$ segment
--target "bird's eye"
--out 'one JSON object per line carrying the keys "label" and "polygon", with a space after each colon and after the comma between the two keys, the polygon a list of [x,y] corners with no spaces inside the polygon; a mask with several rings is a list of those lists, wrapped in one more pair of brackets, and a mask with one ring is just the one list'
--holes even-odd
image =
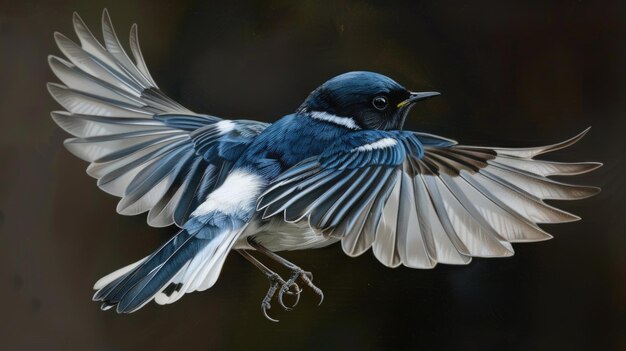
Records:
{"label": "bird's eye", "polygon": [[383,110],[387,107],[388,103],[388,101],[386,97],[382,96],[376,96],[372,101],[373,106],[377,109],[379,110]]}

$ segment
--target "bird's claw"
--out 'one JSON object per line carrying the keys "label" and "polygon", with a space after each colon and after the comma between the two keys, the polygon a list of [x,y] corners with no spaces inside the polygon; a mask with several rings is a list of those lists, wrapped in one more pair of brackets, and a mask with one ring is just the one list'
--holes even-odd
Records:
{"label": "bird's claw", "polygon": [[270,301],[271,301],[279,285],[284,284],[284,280],[277,274],[275,273],[268,276],[270,282],[270,286],[261,304],[261,306],[264,316],[269,320],[273,322],[278,322],[279,320],[272,318],[268,315],[268,311],[271,307]]}
{"label": "bird's claw", "polygon": [[[261,306],[264,316],[269,320],[275,322],[280,321],[269,316],[268,311],[272,308],[270,303],[278,289],[278,298],[277,298],[279,305],[289,312],[299,302],[301,290],[295,282],[285,282],[278,274],[274,273],[267,276],[270,281],[270,286],[261,304]],[[285,293],[296,296],[296,302],[291,306],[287,306],[282,299]],[[291,287],[295,287],[295,291],[290,291]]]}
{"label": "bird's claw", "polygon": [[[300,302],[300,295],[303,291],[296,282],[299,278],[303,282],[317,294],[320,298],[319,306],[323,302],[324,296],[323,292],[312,282],[313,277],[311,273],[303,270],[298,267],[293,267],[291,276],[287,281],[283,280],[278,274],[274,273],[268,275],[270,286],[261,304],[261,307],[264,315],[269,321],[276,322],[280,321],[269,316],[268,311],[272,308],[270,303],[278,291],[277,300],[280,306],[287,311],[291,311]],[[295,295],[295,301],[292,306],[287,306],[284,302],[284,295]]]}
{"label": "bird's claw", "polygon": [[318,295],[320,298],[320,302],[319,300],[318,306],[321,305],[324,299],[324,295],[322,290],[316,286],[313,282],[313,277],[312,273],[307,271],[300,270],[294,272],[295,277],[300,277],[300,278],[308,287],[312,289],[314,293]]}
{"label": "bird's claw", "polygon": [[271,307],[270,303],[268,302],[263,302],[262,305],[261,305],[264,316],[269,320],[273,322],[279,322],[279,320],[272,318],[268,315],[268,311]]}
{"label": "bird's claw", "polygon": [[[299,302],[300,298],[300,294],[302,291],[296,283],[289,280],[281,287],[278,293],[278,298],[277,298],[279,303],[285,310],[289,311],[293,309]],[[295,295],[296,301],[290,306],[285,306],[283,299],[285,292],[289,295]],[[295,287],[295,291],[290,291],[291,287]]]}

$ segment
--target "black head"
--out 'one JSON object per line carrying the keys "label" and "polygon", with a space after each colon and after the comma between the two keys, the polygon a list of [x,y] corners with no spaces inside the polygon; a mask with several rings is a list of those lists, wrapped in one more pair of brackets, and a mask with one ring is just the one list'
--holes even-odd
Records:
{"label": "black head", "polygon": [[404,123],[407,114],[415,102],[440,94],[435,92],[417,93],[412,93],[390,78],[377,73],[359,71],[342,74],[329,80],[312,92],[299,109],[303,111],[314,112],[323,112],[340,117],[351,118],[361,129],[379,129],[384,130],[401,129]]}

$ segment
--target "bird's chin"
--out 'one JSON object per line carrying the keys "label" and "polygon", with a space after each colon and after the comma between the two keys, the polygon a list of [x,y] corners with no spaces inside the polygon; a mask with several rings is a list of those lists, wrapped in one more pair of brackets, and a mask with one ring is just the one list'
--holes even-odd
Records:
{"label": "bird's chin", "polygon": [[402,130],[407,117],[410,111],[413,107],[415,105],[414,103],[410,103],[400,108],[396,113],[394,119],[394,128],[392,129]]}

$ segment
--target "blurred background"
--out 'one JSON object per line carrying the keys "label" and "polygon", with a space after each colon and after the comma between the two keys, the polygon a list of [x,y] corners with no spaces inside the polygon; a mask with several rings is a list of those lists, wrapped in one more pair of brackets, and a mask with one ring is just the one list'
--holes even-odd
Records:
{"label": "blurred background", "polygon": [[[623,1],[539,1],[242,1],[235,4],[224,1],[4,1],[0,2],[0,278],[0,350],[165,350],[185,347],[190,349],[431,350],[435,349],[626,350],[626,195],[624,151],[626,147],[626,8]],[[310,91],[332,76],[351,70],[372,70],[388,75],[412,90],[437,90],[444,95],[418,105],[412,112],[407,128],[438,134],[469,144],[500,146],[533,146],[565,140],[591,125],[591,131],[577,146],[549,155],[559,161],[602,161],[606,166],[572,181],[604,187],[602,194],[590,199],[557,205],[584,218],[580,222],[546,227],[556,238],[548,242],[515,246],[516,256],[505,259],[477,259],[467,267],[440,266],[433,270],[387,269],[369,252],[356,259],[346,257],[338,246],[313,251],[285,253],[285,257],[312,271],[327,300],[318,308],[314,294],[306,290],[298,308],[288,313],[272,309],[280,324],[266,321],[258,308],[268,286],[265,277],[239,255],[231,254],[216,286],[206,292],[187,295],[174,305],[163,307],[151,304],[131,316],[102,311],[91,300],[93,282],[102,276],[146,255],[172,234],[174,228],[156,229],[145,225],[145,216],[125,217],[115,214],[117,199],[100,191],[85,171],[86,164],[68,153],[61,144],[68,136],[50,120],[49,111],[61,109],[48,95],[44,83],[55,80],[46,63],[47,54],[59,55],[51,34],[59,30],[72,38],[71,13],[77,10],[98,37],[101,11],[107,6],[124,44],[131,24],[137,21],[144,57],[163,91],[192,110],[224,117],[272,121],[295,110]]]}

